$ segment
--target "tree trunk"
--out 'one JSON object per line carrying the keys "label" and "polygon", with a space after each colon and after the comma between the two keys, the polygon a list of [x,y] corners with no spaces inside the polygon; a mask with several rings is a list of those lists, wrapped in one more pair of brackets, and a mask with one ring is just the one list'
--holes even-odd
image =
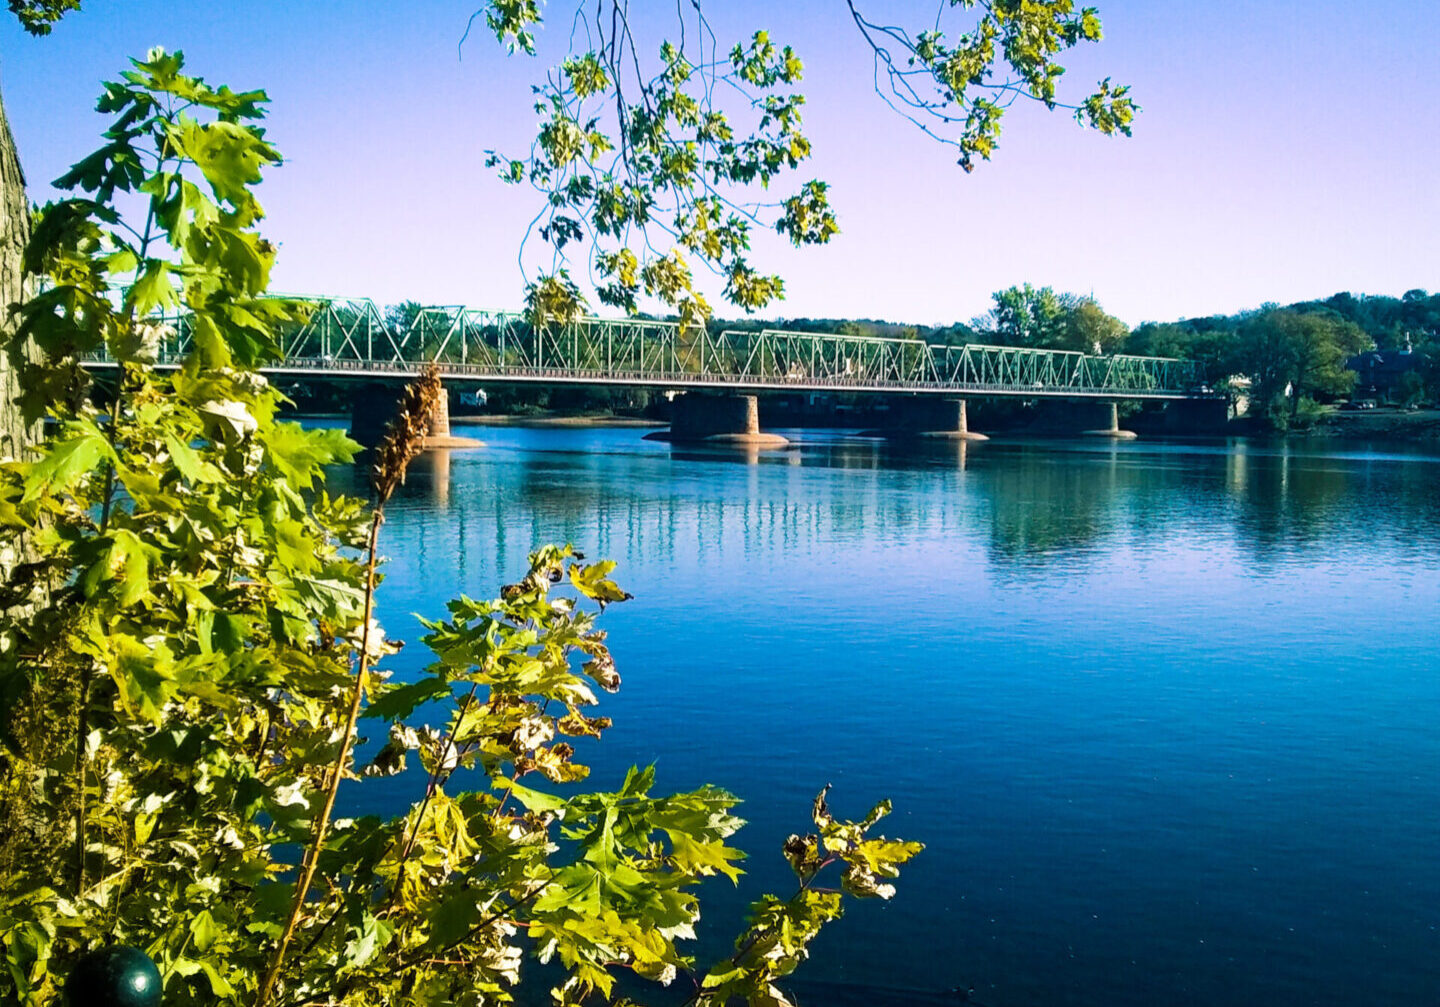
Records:
{"label": "tree trunk", "polygon": [[[21,458],[28,446],[39,442],[40,424],[26,425],[15,401],[19,393],[18,375],[11,362],[10,344],[18,324],[17,309],[24,296],[24,277],[21,256],[30,233],[29,204],[14,142],[0,97],[0,462]],[[0,542],[0,583],[8,584],[16,565],[34,558],[27,535]]]}
{"label": "tree trunk", "polygon": [[16,373],[11,363],[9,351],[11,339],[18,322],[15,311],[22,299],[23,272],[21,266],[21,255],[30,231],[28,202],[16,149],[0,96],[0,461],[21,457],[25,447],[38,439],[38,426],[26,426],[14,401],[19,392]]}

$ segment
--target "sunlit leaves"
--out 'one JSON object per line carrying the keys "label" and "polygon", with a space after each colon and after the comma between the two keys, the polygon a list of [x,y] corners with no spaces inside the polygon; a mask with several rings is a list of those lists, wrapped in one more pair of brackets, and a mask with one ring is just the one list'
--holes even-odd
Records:
{"label": "sunlit leaves", "polygon": [[335,428],[307,430],[295,423],[275,423],[269,430],[267,440],[270,462],[292,487],[309,490],[317,480],[323,480],[323,466],[353,461],[361,446],[348,438],[343,431]]}
{"label": "sunlit leaves", "polygon": [[727,299],[748,311],[755,311],[783,296],[784,288],[783,279],[777,275],[764,276],[757,273],[747,265],[738,262],[731,267],[727,277],[725,292]]}
{"label": "sunlit leaves", "polygon": [[[649,299],[686,325],[701,325],[711,316],[711,289],[745,312],[759,311],[785,296],[782,276],[763,273],[751,262],[748,226],[774,229],[798,246],[828,243],[840,230],[825,182],[812,180],[791,193],[769,194],[814,153],[802,122],[804,65],[798,54],[762,29],[722,49],[699,5],[694,5],[700,31],[685,33],[689,10],[657,51],[638,46],[626,7],[580,5],[575,10],[573,39],[585,41],[535,88],[540,125],[528,157],[507,157],[490,150],[486,161],[509,184],[528,182],[546,201],[535,232],[551,251],[550,264],[527,284],[531,317],[537,324],[569,320],[584,296],[555,282],[581,254],[589,263],[599,303],[634,313]],[[1073,111],[1078,121],[1103,133],[1129,135],[1137,109],[1126,87],[1103,81],[1095,93],[1072,105],[1061,100],[1062,54],[1103,34],[1097,10],[1066,0],[985,3],[945,2],[934,22],[912,31],[902,24],[869,21],[858,4],[849,7],[852,20],[874,51],[877,88],[893,108],[932,137],[955,148],[957,162],[967,173],[996,153],[1006,110],[1019,98]],[[533,53],[539,14],[536,4],[510,0],[484,6],[487,21],[501,43]],[[975,11],[957,32],[946,11]]]}
{"label": "sunlit leaves", "polygon": [[[0,795],[26,809],[0,838],[15,869],[0,876],[0,939],[16,989],[40,1003],[53,999],[79,951],[108,941],[146,948],[165,972],[167,1003],[251,1003],[291,919],[294,949],[276,975],[276,1002],[380,1005],[513,1003],[525,952],[559,964],[552,1000],[570,1005],[613,992],[617,968],[663,984],[698,972],[689,954],[704,878],[740,879],[735,796],[713,787],[657,797],[654,768],[632,769],[616,789],[580,793],[588,751],[612,724],[589,709],[622,684],[599,614],[628,598],[610,561],[589,562],[570,545],[538,547],[520,577],[489,599],[456,598],[445,620],[425,623],[434,661],[411,678],[392,682],[387,660],[402,644],[386,638],[366,600],[378,578],[360,559],[378,522],[365,503],[325,492],[327,467],[352,461],[357,447],[339,432],[279,421],[286,400],[256,369],[276,353],[281,330],[306,316],[304,306],[264,295],[275,249],[257,235],[254,184],[277,156],[253,124],[264,94],[215,89],[184,73],[181,57],[154,50],[100,100],[124,141],[68,177],[94,195],[44,210],[25,260],[47,283],[20,313],[41,359],[22,373],[28,404],[57,423],[34,456],[0,466],[0,548],[34,535],[44,555],[5,590],[28,601],[0,624],[0,710],[6,744]],[[878,894],[915,845],[865,837],[874,815],[845,838],[824,827],[825,853],[791,900],[763,899],[735,956],[707,978],[699,1001],[715,1005],[721,990],[783,1002],[773,982],[795,966],[818,925],[839,915],[839,896],[807,885],[829,863],[844,862],[840,884],[859,895]],[[721,199],[700,195],[670,218],[685,235],[668,253],[639,255],[622,241],[606,254],[607,300],[633,307],[643,291],[698,326],[709,311],[678,248],[721,265],[736,303],[759,305],[779,295],[781,282],[748,266],[748,218]],[[569,172],[544,233],[559,246],[582,240],[591,201],[613,237],[653,219],[655,195],[694,185],[700,153],[663,139],[676,122],[728,136],[691,96],[674,92],[636,132],[649,180]],[[406,803],[394,818],[325,818],[334,787],[385,778]],[[577,317],[586,301],[562,268],[534,283],[529,304],[536,324]],[[101,406],[91,401],[77,357],[104,345],[121,364]],[[784,82],[799,76],[791,54],[756,37],[754,74]],[[590,121],[558,116],[580,130],[550,152],[581,164],[604,149]],[[603,92],[612,70],[596,56],[568,68],[572,91]],[[825,231],[822,185],[791,216],[798,239]],[[520,47],[533,7],[496,4],[503,27]],[[695,69],[673,50],[667,57],[667,87],[685,86]],[[143,223],[124,218],[110,203],[117,191],[137,192]],[[350,729],[359,708],[374,742],[357,759]],[[769,127],[785,132],[794,104],[766,105]],[[297,851],[307,844],[308,895],[296,879]]]}
{"label": "sunlit leaves", "polygon": [[612,252],[599,252],[596,257],[596,266],[598,273],[609,281],[597,287],[597,295],[602,303],[633,313],[637,310],[637,299],[640,287],[639,260],[629,248],[621,248]]}
{"label": "sunlit leaves", "polygon": [[575,321],[585,314],[586,304],[579,287],[571,280],[567,271],[562,270],[555,274],[542,276],[527,286],[525,298],[527,315],[535,325],[542,325],[550,323],[565,324]]}
{"label": "sunlit leaves", "polygon": [[730,60],[740,79],[758,87],[770,87],[778,83],[797,83],[803,75],[803,64],[790,47],[778,48],[771,39],[767,31],[759,30],[754,33],[747,45],[736,44],[730,53]]}
{"label": "sunlit leaves", "polygon": [[[5,535],[35,534],[46,551],[26,576],[44,578],[47,589],[21,622],[6,619],[0,683],[42,677],[32,701],[53,717],[53,730],[82,733],[86,772],[77,779],[73,745],[47,750],[40,736],[14,734],[13,705],[4,706],[13,744],[6,759],[5,796],[36,774],[57,781],[31,798],[35,814],[21,832],[7,825],[6,842],[24,841],[25,829],[62,829],[75,821],[67,802],[84,789],[88,830],[79,876],[67,844],[42,831],[28,837],[50,852],[0,881],[0,917],[7,946],[31,924],[14,914],[38,878],[67,877],[73,917],[65,931],[42,927],[49,948],[64,961],[106,936],[146,947],[177,977],[217,996],[254,984],[257,936],[270,933],[263,896],[241,898],[277,870],[267,850],[311,814],[309,797],[332,755],[336,687],[346,681],[361,571],[332,539],[351,540],[357,505],[323,496],[314,511],[303,494],[321,477],[322,466],[351,457],[353,447],[335,431],[307,431],[273,422],[282,398],[262,377],[220,366],[262,360],[276,345],[275,325],[301,317],[291,302],[262,298],[273,250],[251,231],[258,209],[249,188],[272,157],[246,120],[258,114],[259,93],[214,89],[183,73],[181,57],[154,51],[123,82],[107,85],[101,107],[117,117],[108,148],[65,178],[97,195],[65,201],[42,211],[25,265],[50,284],[22,308],[22,330],[40,359],[21,373],[28,401],[58,420],[57,432],[34,457],[0,472],[8,519]],[[75,358],[104,344],[123,363],[107,416],[85,397]],[[161,347],[174,354],[174,330],[153,315],[183,305],[195,337],[191,357],[171,377],[154,371]],[[118,190],[137,191],[149,199],[150,225],[126,220],[107,201]],[[128,880],[143,863],[151,883],[130,892]],[[151,167],[139,175],[130,153],[145,149]],[[193,181],[205,180],[226,204],[214,204]],[[208,953],[205,960],[187,957],[181,937]],[[190,106],[184,115],[156,96],[172,95]]]}
{"label": "sunlit leaves", "polygon": [[[886,41],[901,41],[909,51],[908,65],[929,71],[937,88],[937,100],[927,101],[916,92],[908,77],[891,66],[889,76],[893,95],[912,111],[927,114],[946,125],[964,121],[958,136],[944,138],[961,150],[960,164],[968,170],[973,169],[972,154],[988,159],[997,144],[999,113],[1017,97],[1023,95],[1054,109],[1058,105],[1057,82],[1066,71],[1055,58],[1081,42],[1098,42],[1104,37],[1097,9],[1088,7],[1076,11],[1073,0],[1029,0],[1025,2],[985,4],[979,21],[950,45],[941,30],[920,31],[912,40],[903,35],[888,35]],[[1076,106],[1076,119],[1107,134],[1119,131],[1129,134],[1128,123],[1138,109],[1126,97],[1128,87],[1112,95],[1108,78],[1097,92]],[[876,36],[882,31],[857,14],[857,21],[880,53]]]}
{"label": "sunlit leaves", "polygon": [[168,141],[199,168],[218,200],[228,204],[241,226],[246,226],[262,214],[250,188],[260,181],[262,166],[279,162],[279,154],[252,129],[235,122],[221,121],[204,124],[181,118],[175,126],[166,131]]}
{"label": "sunlit leaves", "polygon": [[800,193],[784,201],[784,212],[775,228],[796,246],[827,243],[839,232],[838,223],[828,201],[828,184],[818,180],[812,180],[803,187]]}
{"label": "sunlit leaves", "polygon": [[1118,132],[1126,136],[1132,135],[1132,122],[1139,108],[1129,96],[1130,88],[1126,86],[1113,86],[1109,77],[1101,82],[1097,91],[1085,99],[1075,113],[1077,121],[1095,128],[1105,135],[1111,135]]}
{"label": "sunlit leaves", "polygon": [[608,88],[610,80],[597,54],[593,51],[565,60],[562,68],[569,80],[571,88],[577,97],[584,99],[594,94],[602,92]]}
{"label": "sunlit leaves", "polygon": [[923,850],[921,844],[868,836],[868,830],[890,811],[889,802],[881,802],[860,822],[839,821],[828,811],[827,787],[816,797],[811,812],[819,835],[790,836],[782,848],[801,886],[788,901],[769,895],[751,905],[748,930],[736,941],[736,953],[728,960],[714,966],[703,980],[700,1004],[722,1007],[734,996],[750,1003],[789,1004],[775,981],[791,973],[808,955],[809,944],[825,924],[842,915],[841,893],[812,886],[816,878],[830,863],[843,866],[841,884],[845,892],[857,897],[893,897],[894,887],[885,880],[897,877],[900,866]]}
{"label": "sunlit leaves", "polygon": [[24,29],[33,35],[45,35],[50,33],[54,23],[64,16],[66,12],[80,9],[80,0],[9,0],[9,10],[16,15]]}
{"label": "sunlit leaves", "polygon": [[541,22],[537,0],[489,0],[484,9],[487,24],[500,43],[507,45],[512,54],[517,48],[534,55],[534,35],[528,28]]}
{"label": "sunlit leaves", "polygon": [[50,447],[40,459],[28,467],[24,480],[24,501],[36,499],[42,495],[55,496],[72,492],[78,482],[93,475],[103,462],[110,462],[116,459],[115,452],[109,441],[91,420],[77,419],[69,423],[64,434],[51,443]]}
{"label": "sunlit leaves", "polygon": [[[548,84],[535,90],[541,122],[530,158],[509,158],[492,151],[486,160],[507,183],[527,180],[544,195],[549,206],[536,232],[555,251],[559,267],[544,271],[527,285],[527,306],[536,325],[574,318],[585,300],[563,266],[573,247],[592,244],[597,297],[602,304],[637,312],[644,297],[656,300],[688,325],[702,325],[712,310],[694,269],[707,269],[723,280],[725,297],[748,311],[765,306],[784,294],[780,278],[760,275],[749,263],[749,226],[760,220],[769,228],[781,214],[778,203],[762,208],[737,202],[729,190],[756,182],[766,185],[810,156],[811,147],[801,128],[802,96],[788,92],[766,93],[798,83],[804,69],[793,49],[775,44],[763,30],[735,48],[726,67],[692,59],[681,44],[666,40],[659,45],[659,70],[653,78],[633,81],[634,41],[623,34],[612,46],[602,30],[596,47],[568,57]],[[486,16],[501,38],[528,48],[518,34],[537,20],[535,14],[510,5],[490,4]],[[748,133],[737,133],[730,119],[738,113],[715,101],[716,74],[756,97],[748,102],[754,121]],[[829,218],[824,189],[800,195],[817,216]],[[664,241],[649,240],[662,229],[669,233]]]}

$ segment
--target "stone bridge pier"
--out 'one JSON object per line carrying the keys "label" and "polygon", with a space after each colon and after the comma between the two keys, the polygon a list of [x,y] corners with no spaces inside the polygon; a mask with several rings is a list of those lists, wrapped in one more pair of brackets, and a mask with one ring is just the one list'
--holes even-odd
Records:
{"label": "stone bridge pier", "polygon": [[917,397],[896,400],[892,406],[892,420],[885,430],[887,436],[977,441],[988,440],[986,435],[969,430],[966,399],[933,396]]}
{"label": "stone bridge pier", "polygon": [[1134,439],[1138,436],[1134,432],[1121,429],[1119,424],[1118,409],[1118,402],[1113,400],[1095,404],[1094,408],[1101,421],[1101,425],[1083,431],[1084,435],[1091,436],[1108,437],[1114,439]]}
{"label": "stone bridge pier", "polygon": [[1085,436],[1106,437],[1119,440],[1135,439],[1137,435],[1132,431],[1121,429],[1119,422],[1117,400],[1086,401],[1051,400],[1039,402],[1035,411],[1036,415],[1029,428],[1032,433],[1062,436],[1080,434]]}
{"label": "stone bridge pier", "polygon": [[[403,386],[395,384],[373,383],[356,388],[352,401],[350,437],[366,448],[372,448],[379,444],[397,411]],[[450,425],[448,392],[443,387],[425,440],[426,449],[481,446],[481,442],[471,438],[453,436]]]}
{"label": "stone bridge pier", "polygon": [[758,402],[756,396],[687,392],[675,397],[671,404],[671,425],[668,431],[660,431],[650,434],[646,438],[685,444],[725,444],[769,448],[785,447],[789,442],[783,436],[762,432],[759,427]]}

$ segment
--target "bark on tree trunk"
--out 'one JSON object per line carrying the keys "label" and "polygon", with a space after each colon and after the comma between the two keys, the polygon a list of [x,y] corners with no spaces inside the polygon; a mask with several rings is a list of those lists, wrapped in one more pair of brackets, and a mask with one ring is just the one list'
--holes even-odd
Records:
{"label": "bark on tree trunk", "polygon": [[0,460],[20,458],[25,447],[38,439],[38,428],[34,425],[26,427],[14,402],[19,390],[8,351],[11,338],[18,322],[14,311],[22,299],[23,272],[21,266],[21,255],[30,231],[29,208],[17,152],[0,96]]}
{"label": "bark on tree trunk", "polygon": [[[17,375],[10,358],[10,343],[18,324],[17,309],[24,296],[24,278],[21,256],[30,233],[29,205],[15,145],[0,97],[0,461],[22,458],[27,446],[39,442],[40,424],[26,425],[15,401],[19,393]],[[35,559],[27,535],[0,544],[0,582],[9,583],[15,565]]]}

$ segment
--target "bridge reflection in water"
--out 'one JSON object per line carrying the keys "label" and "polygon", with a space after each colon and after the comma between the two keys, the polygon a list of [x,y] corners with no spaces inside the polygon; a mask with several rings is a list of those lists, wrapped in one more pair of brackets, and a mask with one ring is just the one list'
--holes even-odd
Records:
{"label": "bridge reflection in water", "polygon": [[[639,447],[621,430],[534,438],[535,452],[497,442],[498,452],[429,452],[414,464],[410,481],[392,507],[413,513],[389,531],[394,551],[415,549],[425,563],[442,554],[463,582],[472,582],[474,557],[484,569],[511,571],[527,549],[542,541],[569,540],[597,555],[629,557],[629,563],[668,564],[684,557],[701,564],[730,552],[800,554],[867,541],[921,537],[986,543],[984,561],[996,577],[1028,579],[1115,549],[1143,551],[1146,542],[1189,531],[1200,542],[1224,537],[1259,565],[1301,551],[1347,545],[1362,549],[1370,531],[1333,518],[1372,490],[1372,466],[1361,458],[1340,460],[1282,445],[1081,445],[1074,442],[991,443],[979,448],[964,441],[897,443],[825,434],[780,452],[735,448],[694,449]],[[1386,467],[1387,493],[1369,507],[1399,543],[1424,541],[1440,520],[1440,508],[1424,465]],[[742,478],[724,474],[734,465],[750,473]]]}

